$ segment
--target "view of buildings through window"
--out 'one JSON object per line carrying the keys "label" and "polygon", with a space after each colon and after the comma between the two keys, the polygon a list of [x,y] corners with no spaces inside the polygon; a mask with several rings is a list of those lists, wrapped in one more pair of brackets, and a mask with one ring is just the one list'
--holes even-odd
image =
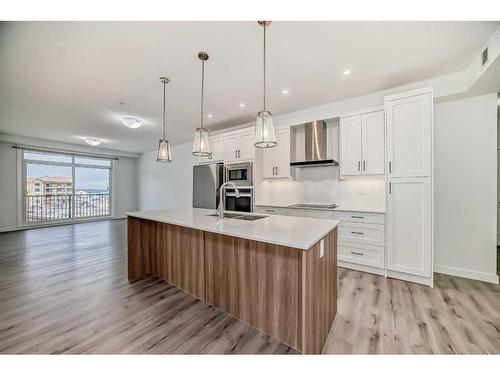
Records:
{"label": "view of buildings through window", "polygon": [[46,153],[23,150],[23,171],[25,191],[25,197],[23,202],[24,222],[36,222],[60,220],[68,220],[82,218],[111,215],[110,198],[110,188],[112,161],[108,159],[95,158],[52,153]]}

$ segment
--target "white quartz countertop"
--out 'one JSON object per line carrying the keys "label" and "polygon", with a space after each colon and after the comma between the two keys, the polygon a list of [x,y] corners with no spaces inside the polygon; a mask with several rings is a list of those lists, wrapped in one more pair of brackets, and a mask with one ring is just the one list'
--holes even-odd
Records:
{"label": "white quartz countertop", "polygon": [[310,248],[338,225],[340,221],[322,219],[275,215],[264,215],[268,217],[252,221],[225,218],[221,220],[209,215],[215,213],[215,210],[191,208],[193,209],[172,209],[129,212],[128,216],[171,224],[177,225],[200,230],[258,241],[306,250]]}

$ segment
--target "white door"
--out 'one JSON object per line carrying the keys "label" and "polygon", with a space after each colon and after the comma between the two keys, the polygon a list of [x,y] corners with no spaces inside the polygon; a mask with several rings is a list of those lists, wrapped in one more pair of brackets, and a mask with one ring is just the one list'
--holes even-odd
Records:
{"label": "white door", "polygon": [[225,160],[226,162],[239,160],[238,159],[239,139],[239,135],[233,134],[225,137]]}
{"label": "white door", "polygon": [[378,174],[384,174],[384,170],[385,160],[384,156],[385,152],[385,136],[384,111],[379,111],[362,115],[362,154],[363,158],[362,165],[363,174],[375,175]]}
{"label": "white door", "polygon": [[224,144],[224,137],[219,137],[211,139],[210,144],[211,142],[211,149],[212,155],[211,159],[215,161],[224,161],[224,155],[225,151]]}
{"label": "white door", "polygon": [[253,130],[247,131],[239,134],[238,160],[253,160],[255,154],[254,137],[255,139]]}
{"label": "white door", "polygon": [[361,145],[362,127],[361,123],[362,115],[355,115],[357,116],[352,116],[341,118],[340,123],[341,148],[340,167],[341,175],[361,175],[362,148]]}
{"label": "white door", "polygon": [[277,156],[276,169],[276,176],[280,178],[290,177],[290,128],[286,128],[282,129],[278,129],[276,132],[277,143],[278,143],[276,152]]}
{"label": "white door", "polygon": [[278,143],[278,146],[271,148],[266,148],[262,149],[263,161],[263,178],[276,178],[277,154],[277,147],[280,147]]}
{"label": "white door", "polygon": [[386,102],[385,107],[387,122],[386,126],[388,175],[392,177],[422,177],[431,175],[432,120],[432,94],[427,93]]}
{"label": "white door", "polygon": [[387,221],[388,226],[387,231],[388,236],[387,243],[387,270],[430,278],[432,277],[432,191],[430,178],[390,178],[388,182]]}

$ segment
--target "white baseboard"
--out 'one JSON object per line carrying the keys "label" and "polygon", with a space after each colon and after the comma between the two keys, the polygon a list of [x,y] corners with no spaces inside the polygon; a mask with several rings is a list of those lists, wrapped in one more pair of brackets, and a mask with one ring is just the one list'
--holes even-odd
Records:
{"label": "white baseboard", "polygon": [[455,276],[471,279],[498,284],[499,284],[499,275],[470,270],[459,268],[440,265],[434,264],[434,272]]}
{"label": "white baseboard", "polygon": [[29,225],[11,226],[0,228],[0,233],[21,230],[32,229],[57,226],[78,224],[83,223],[87,223],[99,221],[112,220],[125,219],[128,217],[125,215],[118,215],[118,216],[95,218],[91,218],[80,220],[75,221],[57,222],[51,222],[35,225],[37,224]]}
{"label": "white baseboard", "polygon": [[20,229],[15,226],[7,226],[9,227],[0,228],[0,233],[3,232],[8,232],[17,230]]}

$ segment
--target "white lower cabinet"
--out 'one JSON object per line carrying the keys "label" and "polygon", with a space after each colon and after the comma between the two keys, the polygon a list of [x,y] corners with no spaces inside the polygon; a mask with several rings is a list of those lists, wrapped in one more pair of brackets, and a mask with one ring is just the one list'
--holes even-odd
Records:
{"label": "white lower cabinet", "polygon": [[334,219],[342,221],[338,227],[338,265],[347,268],[384,275],[384,259],[385,237],[384,214],[341,211],[334,211]]}
{"label": "white lower cabinet", "polygon": [[288,208],[287,211],[287,215],[291,216],[306,217],[316,218],[323,219],[328,219],[332,220],[333,218],[333,213],[332,211],[322,210],[317,210],[310,209],[312,210],[304,209]]}
{"label": "white lower cabinet", "polygon": [[284,207],[264,206],[256,206],[255,208],[255,212],[265,214],[283,215],[287,215],[287,209]]}
{"label": "white lower cabinet", "polygon": [[387,268],[388,276],[396,277],[410,281],[431,285],[433,272],[432,261],[432,196],[431,177],[417,177],[413,178],[388,178],[387,212],[388,216],[387,229]]}
{"label": "white lower cabinet", "polygon": [[[358,269],[356,266],[361,266],[372,267],[372,272],[380,274],[383,274],[384,256],[383,247],[356,243],[357,242],[341,241],[339,238],[338,251],[338,259],[341,264],[338,264],[344,267]],[[370,271],[370,269],[362,269],[365,270]]]}

